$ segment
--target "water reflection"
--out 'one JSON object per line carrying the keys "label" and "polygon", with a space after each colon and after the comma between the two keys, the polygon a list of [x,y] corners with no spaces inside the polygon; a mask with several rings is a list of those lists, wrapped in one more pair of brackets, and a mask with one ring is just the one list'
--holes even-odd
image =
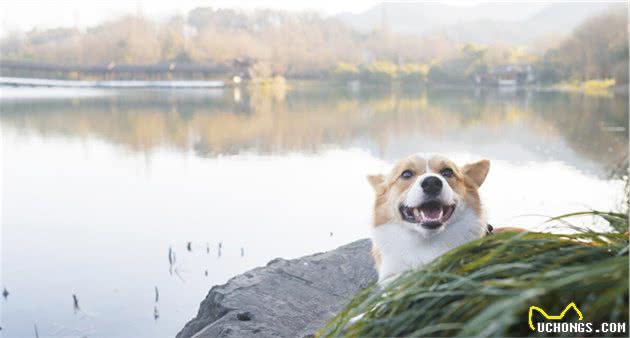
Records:
{"label": "water reflection", "polygon": [[[263,154],[294,152],[313,153],[334,146],[357,146],[369,149],[384,158],[391,159],[404,155],[399,146],[391,146],[399,140],[415,143],[407,150],[439,150],[425,146],[437,141],[449,143],[449,151],[457,151],[452,144],[486,146],[504,143],[517,143],[540,156],[571,162],[574,166],[592,168],[566,152],[559,143],[564,143],[581,157],[607,165],[616,163],[627,155],[627,99],[622,97],[610,98],[546,92],[521,92],[503,93],[494,91],[452,90],[437,90],[416,92],[374,90],[355,93],[331,85],[290,91],[281,97],[253,91],[247,95],[226,90],[220,95],[207,96],[200,92],[139,91],[94,98],[80,98],[73,100],[4,100],[2,107],[1,123],[25,133],[37,133],[43,136],[61,135],[84,138],[95,137],[149,154],[158,147],[167,146],[185,151],[192,148],[200,156],[235,154],[247,151]],[[493,149],[502,157],[510,157],[509,149]]]}
{"label": "water reflection", "polygon": [[209,287],[279,256],[287,258],[327,250],[367,235],[372,195],[364,174],[385,168],[393,160],[416,151],[441,152],[461,163],[484,156],[492,161],[491,173],[481,190],[492,224],[536,227],[544,218],[523,215],[551,215],[589,208],[615,208],[624,183],[608,179],[608,170],[627,156],[627,98],[618,97],[588,97],[560,93],[457,90],[406,91],[398,90],[363,90],[356,93],[335,85],[303,86],[293,84],[294,89],[281,95],[253,90],[201,92],[138,91],[110,92],[106,96],[24,99],[28,95],[2,96],[0,120],[3,144],[2,247],[4,295],[1,326],[6,336],[32,336],[35,323],[41,336],[172,337],[193,316]]}

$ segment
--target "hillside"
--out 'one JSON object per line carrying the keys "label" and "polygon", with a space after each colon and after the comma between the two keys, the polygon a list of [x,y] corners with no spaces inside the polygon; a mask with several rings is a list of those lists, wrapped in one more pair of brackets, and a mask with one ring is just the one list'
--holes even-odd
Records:
{"label": "hillside", "polygon": [[423,35],[428,34],[445,33],[448,38],[457,42],[480,43],[488,43],[497,42],[513,44],[530,44],[542,34],[567,35],[580,23],[590,16],[603,12],[613,6],[618,7],[622,12],[625,8],[622,4],[612,5],[608,3],[557,3],[548,5],[541,3],[488,3],[469,7],[455,6],[439,3],[384,3],[358,14],[345,13],[338,15],[339,19],[353,28],[365,32],[382,28],[383,24],[394,32]]}

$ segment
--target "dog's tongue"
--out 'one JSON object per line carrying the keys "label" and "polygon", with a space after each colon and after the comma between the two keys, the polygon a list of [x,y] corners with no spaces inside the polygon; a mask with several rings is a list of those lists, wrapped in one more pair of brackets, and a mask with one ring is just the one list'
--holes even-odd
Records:
{"label": "dog's tongue", "polygon": [[443,211],[440,205],[429,205],[424,207],[420,210],[425,219],[434,220],[439,220],[442,216]]}

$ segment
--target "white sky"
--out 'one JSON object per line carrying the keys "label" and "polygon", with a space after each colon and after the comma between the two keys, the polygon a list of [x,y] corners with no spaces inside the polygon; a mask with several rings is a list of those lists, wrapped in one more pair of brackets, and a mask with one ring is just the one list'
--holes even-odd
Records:
{"label": "white sky", "polygon": [[47,28],[63,26],[73,26],[86,27],[125,14],[141,12],[148,17],[155,19],[167,18],[175,14],[185,14],[191,9],[203,6],[241,8],[245,9],[264,8],[280,9],[293,11],[306,10],[313,10],[328,15],[346,11],[355,12],[361,12],[377,4],[378,1],[371,0],[361,1],[323,0],[316,1],[296,0],[261,0],[257,1],[247,0],[230,1],[226,0],[189,0],[167,1],[159,0],[149,1],[145,0],[127,1],[93,1],[68,0],[64,1],[0,1],[0,9],[2,20],[1,29],[5,32],[13,30],[29,30],[35,27],[42,28]]}
{"label": "white sky", "polygon": [[[75,26],[83,28],[126,14],[141,13],[153,19],[164,19],[176,14],[184,14],[196,7],[208,7],[249,9],[264,8],[295,11],[312,10],[325,15],[332,15],[344,12],[360,13],[382,2],[439,2],[456,6],[474,6],[484,2],[503,2],[496,0],[378,0],[175,0],[133,0],[129,1],[117,0],[56,0],[40,1],[34,0],[0,0],[0,36],[14,30],[25,31],[36,28],[70,27]],[[550,1],[538,0],[508,0],[504,2],[518,2],[548,4]],[[595,0],[555,0],[555,2],[591,2]]]}
{"label": "white sky", "polygon": [[[244,9],[267,8],[293,11],[312,10],[319,12],[325,15],[331,15],[343,12],[351,12],[356,13],[364,11],[383,1],[375,0],[231,0],[179,0],[175,1],[155,0],[151,1],[147,0],[125,1],[118,0],[102,1],[95,0],[35,1],[28,1],[5,0],[0,2],[0,11],[1,15],[0,34],[15,30],[26,31],[36,27],[41,28],[76,26],[83,28],[126,14],[141,12],[152,19],[161,19],[169,17],[175,14],[184,14],[196,7],[207,6],[225,8],[239,8]],[[467,6],[478,4],[480,0],[447,0],[442,2],[452,5]]]}

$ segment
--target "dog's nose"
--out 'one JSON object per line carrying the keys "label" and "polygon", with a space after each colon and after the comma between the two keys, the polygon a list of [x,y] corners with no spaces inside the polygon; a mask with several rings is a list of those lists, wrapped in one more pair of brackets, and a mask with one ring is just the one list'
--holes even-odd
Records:
{"label": "dog's nose", "polygon": [[438,195],[441,191],[443,185],[441,180],[435,176],[431,176],[426,178],[422,181],[421,186],[425,194],[429,195],[430,196],[434,196]]}

